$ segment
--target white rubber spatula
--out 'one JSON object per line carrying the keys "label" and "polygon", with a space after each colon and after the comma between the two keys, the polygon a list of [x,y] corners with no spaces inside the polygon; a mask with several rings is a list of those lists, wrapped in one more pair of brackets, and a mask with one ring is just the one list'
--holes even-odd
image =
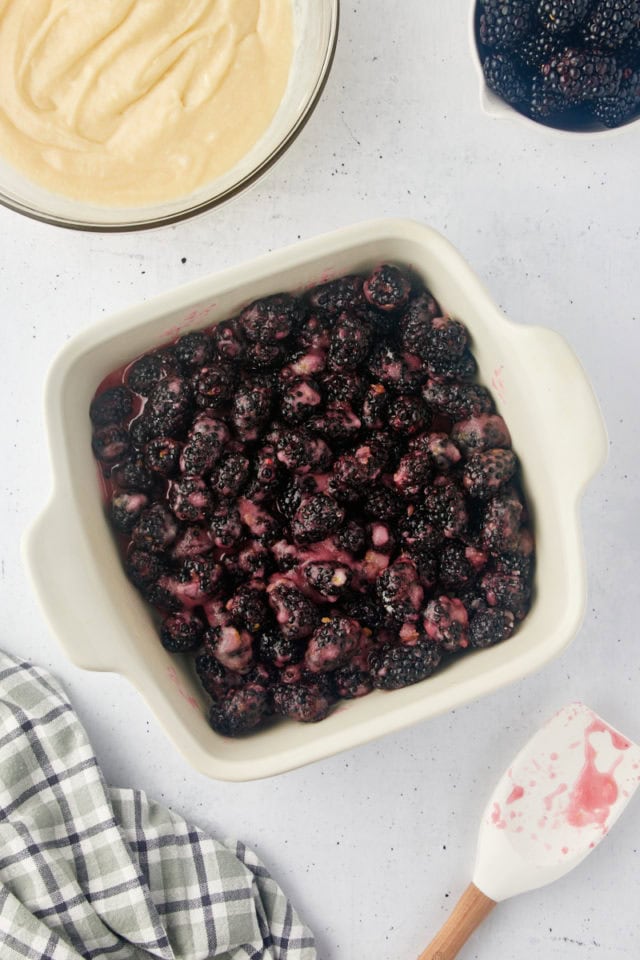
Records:
{"label": "white rubber spatula", "polygon": [[481,826],[473,881],[460,900],[450,918],[419,960],[453,960],[471,934],[500,901],[555,881],[577,866],[601,841],[618,818],[640,783],[640,748],[614,729],[583,704],[576,703],[563,708],[528,743],[499,782],[486,809]]}

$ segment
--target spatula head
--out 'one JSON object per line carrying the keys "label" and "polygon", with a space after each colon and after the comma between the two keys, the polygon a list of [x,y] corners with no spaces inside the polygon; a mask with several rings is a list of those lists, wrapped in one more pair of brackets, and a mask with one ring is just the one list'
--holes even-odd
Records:
{"label": "spatula head", "polygon": [[623,810],[640,783],[640,748],[608,724],[582,703],[574,703],[562,709],[529,741],[500,781],[487,807],[481,825],[474,882],[486,895],[497,901],[544,885],[562,877],[584,859],[600,842]]}

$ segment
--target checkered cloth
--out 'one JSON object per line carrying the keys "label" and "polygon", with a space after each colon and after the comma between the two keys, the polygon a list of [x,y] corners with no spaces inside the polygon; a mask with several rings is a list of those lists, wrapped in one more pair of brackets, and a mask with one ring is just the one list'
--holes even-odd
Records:
{"label": "checkered cloth", "polygon": [[0,960],[211,960],[316,960],[313,937],[257,857],[240,843],[219,843],[137,791],[107,788],[83,728],[58,684],[43,670],[0,653]]}

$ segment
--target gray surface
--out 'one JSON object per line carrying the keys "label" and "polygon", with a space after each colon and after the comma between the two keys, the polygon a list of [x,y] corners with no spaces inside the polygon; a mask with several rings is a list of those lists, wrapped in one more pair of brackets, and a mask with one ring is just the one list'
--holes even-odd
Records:
{"label": "gray surface", "polygon": [[[214,833],[240,836],[255,847],[317,932],[322,960],[410,960],[428,940],[470,875],[478,817],[494,781],[517,748],[550,712],[572,698],[582,698],[630,736],[640,738],[639,675],[636,632],[639,519],[636,485],[640,281],[637,260],[640,209],[636,181],[640,125],[608,138],[564,138],[541,128],[482,115],[476,75],[468,54],[466,1],[405,0],[402,16],[378,0],[344,4],[338,54],[322,102],[297,142],[263,182],[228,206],[190,222],[148,233],[108,237],[65,232],[0,211],[3,253],[0,262],[2,374],[1,582],[2,646],[47,665],[64,681],[111,783],[140,787]],[[178,284],[302,238],[379,214],[413,216],[443,231],[476,269],[510,317],[522,323],[544,323],[565,334],[581,358],[601,399],[611,438],[611,460],[585,497],[582,512],[591,583],[587,620],[576,643],[544,672],[481,702],[345,755],[274,780],[246,785],[223,785],[200,778],[174,753],[137,695],[119,677],[85,674],[67,664],[42,621],[20,564],[19,536],[46,499],[50,484],[41,415],[42,382],[52,357],[65,340],[101,316]],[[505,905],[492,916],[463,957],[533,960],[541,957],[637,957],[640,951],[638,887],[640,803],[635,802],[603,845],[568,880]]]}

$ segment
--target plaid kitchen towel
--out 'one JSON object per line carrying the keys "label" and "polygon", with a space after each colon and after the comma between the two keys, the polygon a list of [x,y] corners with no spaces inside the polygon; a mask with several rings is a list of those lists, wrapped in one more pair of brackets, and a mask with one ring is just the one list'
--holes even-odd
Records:
{"label": "plaid kitchen towel", "polygon": [[61,688],[45,671],[0,652],[0,960],[207,960],[316,960],[313,937],[257,857],[240,843],[219,843],[137,791],[107,788],[86,734]]}

